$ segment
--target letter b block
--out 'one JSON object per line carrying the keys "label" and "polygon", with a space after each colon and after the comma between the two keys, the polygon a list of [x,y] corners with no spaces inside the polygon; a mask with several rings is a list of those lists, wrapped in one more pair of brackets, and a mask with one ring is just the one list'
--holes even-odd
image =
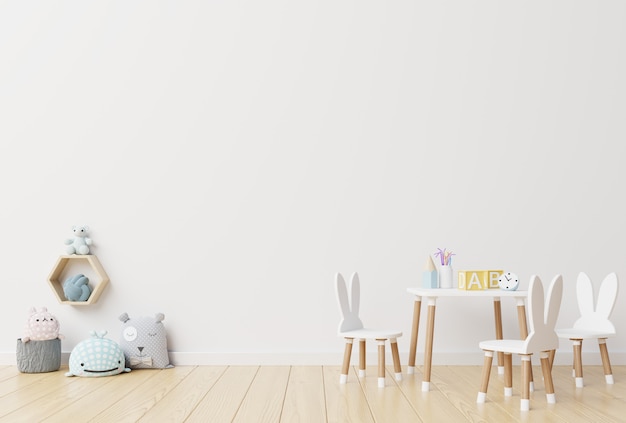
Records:
{"label": "letter b block", "polygon": [[479,290],[499,288],[498,283],[498,278],[504,272],[501,270],[471,270],[467,271],[458,271],[458,288],[464,290]]}

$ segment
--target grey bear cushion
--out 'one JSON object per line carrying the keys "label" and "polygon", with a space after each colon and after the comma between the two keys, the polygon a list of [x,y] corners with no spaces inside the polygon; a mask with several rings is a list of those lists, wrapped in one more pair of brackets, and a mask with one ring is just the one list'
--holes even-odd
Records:
{"label": "grey bear cushion", "polygon": [[127,313],[124,313],[118,317],[123,323],[122,331],[120,341],[120,345],[124,353],[126,361],[126,366],[132,369],[153,368],[169,368],[174,366],[170,363],[167,347],[167,341],[165,328],[162,322],[164,319],[164,314],[158,313],[153,317],[129,317]]}

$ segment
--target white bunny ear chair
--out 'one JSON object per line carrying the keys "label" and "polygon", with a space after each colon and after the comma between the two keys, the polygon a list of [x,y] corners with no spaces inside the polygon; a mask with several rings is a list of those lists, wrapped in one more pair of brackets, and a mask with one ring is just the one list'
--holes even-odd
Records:
{"label": "white bunny ear chair", "polygon": [[353,340],[358,338],[360,355],[359,366],[359,377],[365,377],[366,361],[366,339],[372,339],[377,341],[379,358],[378,367],[378,387],[385,387],[385,344],[388,339],[390,342],[396,380],[401,381],[401,368],[397,343],[397,338],[402,336],[402,332],[395,330],[382,330],[365,328],[359,317],[360,285],[358,273],[352,274],[349,290],[342,275],[338,272],[335,277],[337,298],[342,316],[338,331],[338,335],[345,338],[346,342],[342,369],[339,382],[344,385],[347,381],[351,355]]}
{"label": "white bunny ear chair", "polygon": [[576,387],[583,387],[582,356],[582,341],[588,339],[597,339],[603,364],[606,383],[613,385],[614,381],[605,339],[616,334],[616,329],[610,319],[616,300],[618,292],[618,279],[616,273],[611,273],[604,278],[600,286],[597,301],[594,302],[594,289],[590,278],[582,271],[578,276],[577,283],[577,301],[581,316],[574,324],[572,328],[558,329],[557,333],[560,338],[570,339],[573,343],[573,352],[574,356],[573,371]]}
{"label": "white bunny ear chair", "polygon": [[525,411],[530,409],[531,355],[535,353],[539,353],[546,392],[547,403],[555,403],[555,396],[551,368],[551,358],[558,346],[558,337],[555,331],[555,326],[558,316],[562,298],[563,284],[562,275],[556,275],[551,282],[545,302],[543,285],[539,277],[533,274],[530,281],[529,291],[527,300],[529,312],[529,334],[525,340],[515,340],[509,339],[484,341],[479,344],[480,348],[484,350],[485,354],[481,385],[477,398],[478,403],[485,403],[494,352],[504,352],[505,381],[504,396],[512,396],[512,354],[520,354],[522,365],[522,391],[520,409]]}

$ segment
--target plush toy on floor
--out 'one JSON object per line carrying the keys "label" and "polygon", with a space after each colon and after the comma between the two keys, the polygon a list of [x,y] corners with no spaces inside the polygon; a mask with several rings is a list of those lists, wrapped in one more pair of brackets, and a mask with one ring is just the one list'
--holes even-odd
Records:
{"label": "plush toy on floor", "polygon": [[174,366],[170,363],[167,348],[166,330],[162,322],[164,319],[164,313],[158,313],[153,317],[140,317],[130,318],[126,312],[118,317],[123,323],[120,345],[125,355],[127,366],[133,369],[152,368],[170,368]]}
{"label": "plush toy on floor", "polygon": [[64,282],[63,287],[64,294],[67,300],[72,301],[87,301],[87,300],[91,294],[91,289],[89,285],[88,286],[89,279],[82,274],[78,274],[69,278]]}
{"label": "plush toy on floor", "polygon": [[60,325],[57,319],[44,306],[38,309],[31,307],[28,311],[28,317],[24,330],[22,338],[18,338],[16,350],[17,367],[20,372],[27,373],[39,373],[56,371],[60,368],[61,360],[61,341],[64,337],[59,332]]}
{"label": "plush toy on floor", "polygon": [[88,255],[90,250],[88,246],[92,245],[92,239],[86,236],[89,229],[89,226],[73,226],[74,237],[69,239],[65,239],[65,244],[69,246],[66,249],[67,254],[70,255],[76,254],[81,255]]}
{"label": "plush toy on floor", "polygon": [[64,375],[69,376],[98,377],[116,375],[125,372],[130,372],[131,369],[125,367],[125,360],[123,351],[116,342],[104,337],[107,333],[106,331],[99,332],[91,331],[91,338],[82,341],[72,350],[69,360],[69,371]]}

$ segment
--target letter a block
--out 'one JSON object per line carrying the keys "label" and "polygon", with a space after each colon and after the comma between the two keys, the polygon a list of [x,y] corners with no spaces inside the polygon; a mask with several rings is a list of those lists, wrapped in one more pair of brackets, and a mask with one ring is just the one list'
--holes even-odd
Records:
{"label": "letter a block", "polygon": [[487,289],[487,276],[486,271],[478,270],[471,271],[458,271],[458,288],[464,290],[482,290]]}
{"label": "letter a block", "polygon": [[503,272],[502,270],[470,270],[466,271],[458,271],[458,288],[464,290],[482,290],[499,288],[498,279]]}

